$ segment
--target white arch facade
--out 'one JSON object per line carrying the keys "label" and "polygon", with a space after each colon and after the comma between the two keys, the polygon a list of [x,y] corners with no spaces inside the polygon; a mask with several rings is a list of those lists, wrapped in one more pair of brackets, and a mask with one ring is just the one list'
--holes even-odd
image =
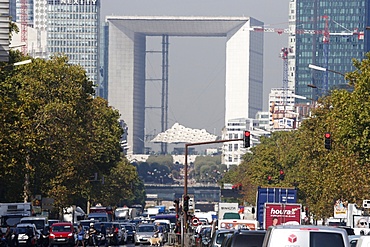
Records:
{"label": "white arch facade", "polygon": [[262,111],[263,85],[263,32],[253,32],[250,26],[263,26],[262,22],[249,17],[181,17],[159,16],[107,16],[106,20],[109,26],[108,71],[108,101],[110,105],[119,110],[122,120],[124,120],[128,127],[127,143],[131,151],[135,154],[143,153],[144,148],[145,110],[145,88],[146,36],[169,36],[206,37],[226,37],[226,43],[225,108],[225,124],[229,119],[244,118],[254,118],[258,111]]}

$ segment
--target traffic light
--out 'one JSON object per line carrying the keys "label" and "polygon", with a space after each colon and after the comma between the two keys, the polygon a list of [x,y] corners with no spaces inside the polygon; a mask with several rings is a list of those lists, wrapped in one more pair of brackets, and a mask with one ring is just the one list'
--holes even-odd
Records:
{"label": "traffic light", "polygon": [[183,210],[186,212],[190,211],[189,210],[189,200],[190,198],[187,194],[185,197],[184,195],[183,206]]}
{"label": "traffic light", "polygon": [[243,138],[244,144],[244,148],[249,148],[250,146],[250,131],[244,131],[244,140]]}
{"label": "traffic light", "polygon": [[266,178],[268,179],[268,184],[272,184],[272,177],[270,175]]}
{"label": "traffic light", "polygon": [[285,174],[283,170],[280,170],[279,175],[279,179],[283,181],[285,177]]}
{"label": "traffic light", "polygon": [[326,149],[330,150],[331,148],[332,141],[331,138],[331,133],[327,132],[325,133],[325,137],[324,144]]}
{"label": "traffic light", "polygon": [[175,211],[178,216],[179,210],[179,200],[177,199],[174,200]]}

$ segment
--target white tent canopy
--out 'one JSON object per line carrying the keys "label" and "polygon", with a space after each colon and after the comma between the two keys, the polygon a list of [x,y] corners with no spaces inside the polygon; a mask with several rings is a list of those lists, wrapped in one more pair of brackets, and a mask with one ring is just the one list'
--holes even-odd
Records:
{"label": "white tent canopy", "polygon": [[215,141],[218,137],[209,133],[204,129],[195,129],[187,128],[183,126],[178,123],[175,123],[172,127],[164,132],[158,134],[151,142],[177,143],[193,143],[204,142]]}

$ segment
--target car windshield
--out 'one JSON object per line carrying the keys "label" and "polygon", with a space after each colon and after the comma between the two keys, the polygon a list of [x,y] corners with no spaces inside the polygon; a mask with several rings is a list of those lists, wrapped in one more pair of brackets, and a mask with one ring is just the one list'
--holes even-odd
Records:
{"label": "car windshield", "polygon": [[21,222],[20,221],[23,216],[4,216],[3,215],[2,220],[5,224],[7,226],[13,226],[13,227],[17,225],[17,224]]}
{"label": "car windshield", "polygon": [[224,232],[222,233],[218,233],[216,238],[216,242],[217,244],[221,244],[222,243],[224,239],[227,234],[230,234],[230,232]]}
{"label": "car windshield", "polygon": [[106,230],[111,229],[113,224],[111,223],[105,222],[103,223],[95,223],[94,227],[97,231],[101,231],[101,224],[105,224],[104,225],[106,229]]}
{"label": "car windshield", "polygon": [[28,232],[26,231],[32,232],[32,229],[30,228],[27,229],[27,227],[18,227],[17,229],[17,233],[20,234],[25,234]]}
{"label": "car windshield", "polygon": [[137,230],[139,232],[154,232],[155,230],[154,226],[139,226]]}
{"label": "car windshield", "polygon": [[53,226],[52,229],[53,232],[70,232],[72,231],[71,226],[67,225],[63,225],[65,226],[61,225],[61,226],[59,225],[57,226]]}
{"label": "car windshield", "polygon": [[125,227],[127,231],[133,231],[133,227],[130,225],[124,225],[124,227]]}

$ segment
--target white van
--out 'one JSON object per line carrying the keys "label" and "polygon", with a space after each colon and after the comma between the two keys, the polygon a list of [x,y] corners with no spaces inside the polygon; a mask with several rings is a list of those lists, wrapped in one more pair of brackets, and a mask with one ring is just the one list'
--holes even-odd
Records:
{"label": "white van", "polygon": [[369,235],[365,235],[360,237],[359,237],[358,241],[357,239],[356,247],[366,247],[370,246],[370,237]]}
{"label": "white van", "polygon": [[288,246],[311,247],[318,247],[316,246],[325,247],[350,247],[349,240],[346,230],[339,228],[328,226],[302,225],[279,225],[269,227],[264,238],[263,247],[283,247]]}

